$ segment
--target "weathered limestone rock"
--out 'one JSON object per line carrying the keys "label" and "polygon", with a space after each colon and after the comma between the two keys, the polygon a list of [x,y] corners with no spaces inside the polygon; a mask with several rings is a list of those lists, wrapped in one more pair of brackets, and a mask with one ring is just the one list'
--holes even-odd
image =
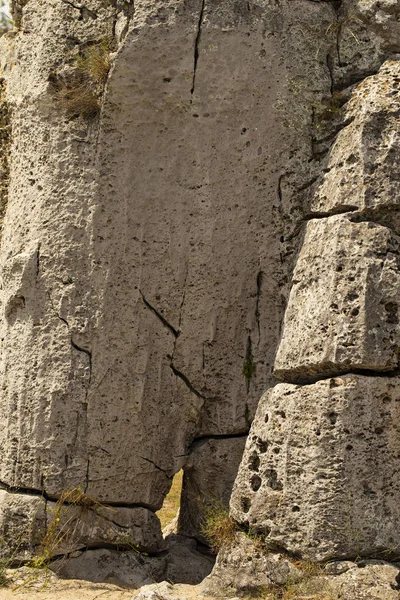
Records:
{"label": "weathered limestone rock", "polygon": [[126,587],[138,588],[158,582],[164,581],[194,585],[200,583],[211,571],[215,561],[212,556],[198,551],[196,542],[181,536],[169,536],[166,540],[166,551],[155,556],[146,556],[134,549],[124,552],[107,549],[88,550],[67,558],[62,558],[53,562],[49,568],[60,576],[72,579],[83,579],[94,582],[112,583]]}
{"label": "weathered limestone rock", "polygon": [[10,494],[3,490],[0,490],[0,538],[2,542],[0,546],[0,556],[10,555],[15,562],[26,560],[30,558],[44,536],[46,529],[46,510],[45,501],[42,497],[37,497],[20,494]]}
{"label": "weathered limestone rock", "polygon": [[214,568],[211,575],[205,579],[201,586],[202,591],[206,594],[215,595],[221,594],[221,591],[228,596],[234,593],[246,594],[270,587],[284,585],[289,581],[294,582],[302,577],[300,571],[288,560],[283,555],[276,553],[267,553],[258,547],[256,542],[242,533],[238,533],[233,545],[220,551]]}
{"label": "weathered limestone rock", "polygon": [[165,542],[161,534],[158,517],[146,508],[130,508],[95,506],[91,508],[65,504],[61,506],[42,497],[17,493],[9,493],[0,489],[0,529],[3,542],[1,549],[2,553],[7,553],[7,547],[12,550],[11,554],[14,561],[28,560],[41,551],[39,547],[42,539],[46,536],[46,551],[53,555],[66,554],[91,546],[112,545],[133,547],[138,551],[154,553],[165,549]]}
{"label": "weathered limestone rock", "polygon": [[311,203],[310,211],[317,213],[331,213],[349,210],[365,215],[374,216],[375,220],[390,224],[399,232],[400,193],[399,189],[400,171],[398,158],[400,153],[400,135],[398,129],[398,117],[400,109],[400,101],[398,94],[400,83],[400,61],[387,61],[376,75],[367,78],[358,85],[346,107],[345,119],[348,124],[340,131],[330,153],[325,176]]}
{"label": "weathered limestone rock", "polygon": [[70,579],[90,581],[96,583],[110,583],[124,587],[137,588],[154,583],[156,581],[162,581],[165,570],[166,557],[155,557],[150,559],[134,551],[125,552],[109,549],[93,549],[81,553],[76,556],[58,559],[51,564],[50,569],[60,577]]}
{"label": "weathered limestone rock", "polygon": [[324,560],[331,558],[374,555],[381,552],[396,554],[400,538],[398,506],[400,455],[399,415],[400,407],[400,387],[397,378],[369,377],[349,375],[320,381],[312,385],[302,386],[279,384],[266,393],[260,402],[231,499],[231,513],[237,521],[258,531],[271,547],[278,547],[297,553],[305,559]]}
{"label": "weathered limestone rock", "polygon": [[398,300],[400,292],[400,276],[399,263],[400,239],[388,228],[369,222],[353,223],[349,216],[340,216],[308,221],[303,245],[293,275],[293,284],[284,321],[283,333],[275,364],[275,375],[280,379],[295,382],[311,380],[316,377],[358,370],[392,371],[398,368],[398,350],[400,343]]}
{"label": "weathered limestone rock", "polygon": [[[133,505],[154,511],[160,508],[174,475],[184,464],[193,441],[202,436],[246,435],[260,395],[272,381],[272,370],[297,239],[286,239],[301,217],[303,193],[319,166],[310,144],[315,105],[324,106],[331,98],[331,74],[325,55],[336,47],[336,36],[330,25],[337,15],[331,3],[311,3],[305,8],[303,0],[249,4],[194,0],[115,2],[88,0],[84,5],[55,0],[32,0],[14,3],[19,29],[1,39],[1,60],[12,127],[10,181],[0,257],[1,285],[0,436],[0,480],[11,489],[44,490],[49,497],[59,498],[64,490],[79,486],[95,500],[118,505]],[[112,54],[103,57],[105,74],[100,82],[87,65],[89,49],[100,50],[112,38]],[[233,475],[237,457],[228,455],[224,467]]]}
{"label": "weathered limestone rock", "polygon": [[[190,455],[185,467],[183,482],[178,524],[178,532],[189,537],[194,537],[204,543],[208,543],[201,532],[207,512],[210,506],[228,506],[234,482],[243,453],[247,436],[225,439],[204,439],[193,445]],[[229,463],[229,470],[225,467]]]}
{"label": "weathered limestone rock", "polygon": [[338,594],[338,597],[344,600],[397,600],[399,596],[399,585],[400,573],[398,564],[394,565],[380,561],[367,561],[358,565],[353,565],[352,568],[339,576],[334,578],[330,578],[331,589]]}

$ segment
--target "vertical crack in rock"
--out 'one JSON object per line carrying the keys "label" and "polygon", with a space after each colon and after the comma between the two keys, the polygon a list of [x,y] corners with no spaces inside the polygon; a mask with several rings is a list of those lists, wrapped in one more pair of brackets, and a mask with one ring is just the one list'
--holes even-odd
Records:
{"label": "vertical crack in rock", "polygon": [[326,57],[326,62],[331,84],[330,86],[330,90],[331,96],[332,96],[335,90],[334,79],[334,62],[332,57],[330,53],[328,53]]}
{"label": "vertical crack in rock", "polygon": [[259,345],[261,336],[260,323],[260,302],[262,291],[263,275],[264,275],[262,271],[260,270],[257,275],[257,291],[255,311],[255,315],[256,323],[258,334],[258,340],[257,344]]}
{"label": "vertical crack in rock", "polygon": [[196,36],[194,44],[194,58],[193,75],[191,91],[191,96],[193,96],[195,88],[197,67],[198,66],[199,52],[199,47],[201,39],[202,28],[204,15],[205,5],[205,0],[201,0],[201,5],[198,23]]}
{"label": "vertical crack in rock", "polygon": [[5,80],[0,77],[0,226],[1,226],[6,212],[8,199],[8,190],[10,170],[11,133],[10,109],[6,97],[6,87]]}
{"label": "vertical crack in rock", "polygon": [[179,335],[179,334],[181,330],[181,326],[183,314],[183,310],[186,298],[187,285],[188,273],[188,267],[186,270],[185,277],[183,285],[183,289],[182,298],[179,310],[179,319],[178,330],[177,334]]}
{"label": "vertical crack in rock", "polygon": [[144,304],[161,322],[174,336],[176,339],[179,335],[179,331],[167,321],[163,315],[153,306],[151,305],[145,297],[141,290],[139,290],[140,293]]}
{"label": "vertical crack in rock", "polygon": [[89,368],[88,389],[90,385],[92,377],[92,355],[91,351],[87,349],[77,345],[74,341],[71,335],[71,344],[74,349],[87,355],[88,356],[89,364]]}

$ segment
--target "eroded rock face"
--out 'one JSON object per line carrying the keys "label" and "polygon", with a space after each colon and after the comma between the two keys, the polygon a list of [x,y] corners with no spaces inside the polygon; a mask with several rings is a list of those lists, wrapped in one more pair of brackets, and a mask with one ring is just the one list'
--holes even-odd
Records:
{"label": "eroded rock face", "polygon": [[[228,506],[233,486],[245,446],[246,436],[227,439],[207,439],[197,442],[193,447],[185,468],[183,480],[183,487],[178,522],[178,532],[189,537],[194,537],[205,544],[209,543],[201,532],[207,518],[208,510],[220,510],[221,507]],[[228,463],[229,469],[225,468]]]}
{"label": "eroded rock face", "polygon": [[[286,381],[312,380],[357,369],[395,372],[397,365],[397,240],[389,219],[375,225],[362,222],[370,208],[396,205],[393,158],[397,151],[396,101],[374,101],[387,91],[393,98],[397,90],[398,65],[391,61],[371,82],[371,92],[357,89],[347,114],[335,104],[347,101],[354,85],[400,51],[398,8],[391,0],[327,2],[258,0],[247,3],[211,0],[126,1],[89,0],[83,5],[57,0],[15,0],[13,8],[19,30],[1,40],[2,90],[12,133],[8,204],[0,255],[1,282],[0,443],[0,480],[6,490],[58,499],[65,490],[79,486],[94,500],[113,504],[127,528],[162,549],[158,520],[151,515],[161,506],[175,473],[185,464],[199,439],[247,435],[260,395],[274,383],[273,369],[294,262],[300,245],[302,225],[309,216],[325,218],[309,224],[294,278],[275,373]],[[215,452],[214,471],[226,470],[229,486],[237,467],[237,453]],[[389,524],[379,535],[362,525],[365,547],[386,547]],[[349,539],[323,539],[321,555],[351,547]],[[199,477],[195,483],[204,495],[214,491],[216,477]],[[101,543],[96,523],[81,532],[86,544]],[[91,48],[101,56],[103,75],[87,66]],[[356,486],[353,497],[364,506],[363,492]],[[306,400],[316,415],[320,409],[311,396]],[[327,157],[336,135],[344,125],[333,152]],[[198,537],[198,522],[191,521],[190,531]],[[196,478],[185,481],[184,498]],[[351,218],[330,215],[353,210]],[[347,290],[344,275],[355,278]],[[130,520],[136,510],[147,517]],[[303,547],[293,531],[293,546]],[[194,509],[188,501],[184,505],[187,515]]]}
{"label": "eroded rock face", "polygon": [[[1,387],[0,479],[8,490],[32,490],[57,499],[64,490],[79,486],[91,497],[102,502],[154,511],[160,508],[174,476],[187,459],[192,442],[203,436],[246,435],[261,393],[272,383],[272,371],[297,239],[290,237],[301,215],[304,192],[319,166],[310,144],[314,107],[330,103],[331,79],[325,55],[337,45],[330,23],[337,18],[333,5],[313,2],[305,11],[303,0],[288,0],[282,5],[262,1],[252,5],[194,0],[120,2],[89,0],[82,6],[61,1],[31,0],[14,4],[19,30],[1,42],[13,141],[8,202],[0,259],[2,276]],[[106,40],[112,67],[100,83],[93,72],[81,72],[90,48],[101,50]],[[237,466],[237,453],[222,458],[231,481]],[[85,83],[84,106],[78,92]],[[158,534],[158,523],[154,520],[154,539]]]}
{"label": "eroded rock face", "polygon": [[349,375],[319,381],[313,385],[299,386],[281,383],[266,393],[260,402],[231,500],[232,515],[240,523],[261,532],[267,543],[316,560],[352,556],[355,551],[360,555],[374,555],[395,548],[400,535],[398,528],[397,508],[400,437],[399,432],[400,388],[396,378],[372,377]]}
{"label": "eroded rock face", "polygon": [[398,101],[399,62],[388,61],[376,75],[368,78],[355,88],[344,114],[344,125],[325,161],[326,170],[313,189],[310,218],[306,224],[302,247],[298,256],[275,364],[275,376],[288,383],[276,385],[263,396],[251,429],[231,501],[232,516],[245,527],[255,528],[270,547],[285,549],[316,561],[361,556],[394,556],[400,537],[397,525],[397,478],[400,436],[397,428],[399,395],[398,346],[398,291],[399,277],[397,223]]}
{"label": "eroded rock face", "polygon": [[295,382],[308,381],[322,376],[357,370],[394,371],[398,365],[399,330],[398,301],[400,289],[399,255],[400,239],[390,229],[371,222],[352,222],[350,215],[339,216],[308,221],[302,248],[293,275],[293,283],[284,320],[283,333],[275,364],[275,374],[277,378]]}
{"label": "eroded rock face", "polygon": [[7,554],[7,548],[12,549],[12,559],[16,562],[30,558],[48,532],[44,552],[51,556],[67,554],[90,547],[106,546],[131,547],[138,552],[155,553],[166,549],[165,543],[160,531],[158,517],[151,511],[141,507],[131,508],[95,506],[89,507],[51,502],[42,497],[17,493],[9,493],[0,489],[0,529],[3,542],[1,549],[2,554]]}

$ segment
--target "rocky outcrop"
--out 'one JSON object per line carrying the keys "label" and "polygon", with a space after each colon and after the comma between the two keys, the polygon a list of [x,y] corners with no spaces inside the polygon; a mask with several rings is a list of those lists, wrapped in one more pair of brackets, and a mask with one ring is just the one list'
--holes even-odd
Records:
{"label": "rocky outcrop", "polygon": [[390,194],[395,187],[398,149],[397,112],[397,90],[400,72],[400,62],[388,61],[378,74],[365,80],[355,89],[345,116],[348,124],[338,135],[327,162],[326,174],[317,185],[311,207],[318,208],[319,218],[311,218],[307,224],[302,247],[296,265],[275,366],[276,376],[286,382],[270,389],[261,400],[248,440],[231,501],[232,516],[242,525],[258,531],[267,546],[283,549],[302,557],[319,561],[357,556],[396,557],[400,533],[397,528],[397,478],[400,435],[397,429],[398,381],[398,289],[399,276],[396,193]]}
{"label": "rocky outcrop", "polygon": [[400,441],[398,425],[400,390],[397,380],[392,378],[349,375],[319,381],[315,384],[302,386],[287,384],[279,384],[266,393],[260,403],[236,483],[231,505],[233,518],[263,535],[273,547],[283,548],[306,559],[323,560],[359,555],[395,554],[399,537],[397,511],[399,457]]}
{"label": "rocky outcrop", "polygon": [[[330,56],[336,46],[336,8],[329,3],[252,3],[241,6],[227,1],[114,2],[90,0],[81,5],[62,1],[33,0],[13,3],[18,30],[2,38],[1,54],[12,126],[10,181],[0,260],[2,276],[1,387],[0,479],[7,491],[33,492],[55,501],[64,491],[78,486],[92,499],[119,508],[159,510],[175,473],[188,461],[186,485],[190,487],[190,452],[200,438],[214,437],[229,482],[235,477],[238,455],[222,451],[227,437],[246,435],[260,396],[272,382],[272,370],[298,237],[292,235],[302,214],[304,200],[320,162],[311,139],[316,107],[321,114],[331,99]],[[196,509],[186,489],[185,512],[193,514]],[[152,520],[155,540],[159,532],[157,520]],[[204,496],[215,492],[203,486]]]}
{"label": "rocky outcrop", "polygon": [[175,473],[185,468],[179,531],[200,540],[204,502],[213,497],[226,503],[260,395],[267,389],[253,423],[231,503],[232,514],[244,529],[251,527],[268,544],[318,560],[392,551],[398,542],[396,501],[398,333],[398,107],[400,8],[391,0],[232,2],[228,0],[108,1],[14,0],[15,31],[1,38],[1,133],[0,192],[7,207],[1,246],[0,470],[2,531],[21,527],[23,559],[35,551],[50,528],[47,512],[70,489],[80,489],[91,509],[72,505],[75,523],[68,552],[96,546],[119,547],[123,538],[162,557],[165,547],[156,513],[161,506]]}

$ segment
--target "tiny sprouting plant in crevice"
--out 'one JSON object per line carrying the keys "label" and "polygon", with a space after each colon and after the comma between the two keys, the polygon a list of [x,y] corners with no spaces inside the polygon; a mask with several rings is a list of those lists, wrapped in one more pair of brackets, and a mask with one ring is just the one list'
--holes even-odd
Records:
{"label": "tiny sprouting plant in crevice", "polygon": [[112,39],[106,38],[91,44],[90,43],[73,55],[67,69],[63,72],[51,74],[50,80],[53,90],[53,99],[58,107],[63,110],[69,119],[81,117],[87,120],[93,119],[100,114],[102,97],[111,66],[111,53],[115,47]]}

